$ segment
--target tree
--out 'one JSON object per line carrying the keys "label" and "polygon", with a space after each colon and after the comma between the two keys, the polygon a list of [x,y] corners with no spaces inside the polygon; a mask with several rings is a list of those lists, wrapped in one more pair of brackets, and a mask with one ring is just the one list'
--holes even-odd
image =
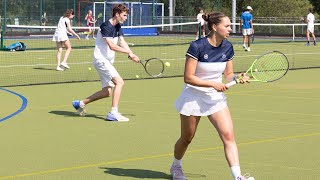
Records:
{"label": "tree", "polygon": [[313,5],[315,12],[318,12],[316,13],[320,14],[320,1],[318,0],[309,0],[312,5]]}

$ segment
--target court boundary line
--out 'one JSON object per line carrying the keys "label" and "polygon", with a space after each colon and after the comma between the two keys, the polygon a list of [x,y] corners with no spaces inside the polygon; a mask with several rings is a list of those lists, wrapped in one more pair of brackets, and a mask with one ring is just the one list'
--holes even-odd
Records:
{"label": "court boundary line", "polygon": [[26,98],[22,95],[15,92],[11,91],[7,89],[1,88],[0,86],[0,90],[6,91],[19,97],[22,101],[22,103],[19,109],[13,113],[5,117],[0,119],[0,123],[4,121],[9,119],[25,110],[25,109],[27,106],[28,102],[27,98]]}
{"label": "court boundary line", "polygon": [[[103,162],[94,164],[91,164],[79,166],[75,166],[57,169],[47,170],[29,173],[12,175],[10,176],[6,176],[0,177],[1,180],[4,179],[12,179],[16,178],[23,177],[31,176],[48,174],[66,171],[89,168],[108,165],[111,164],[116,164],[120,163],[138,161],[142,160],[153,159],[163,157],[173,156],[173,153],[168,153],[164,154],[154,155],[139,157],[131,158],[120,160],[116,160],[107,162]],[[280,137],[272,138],[268,139],[264,139],[246,142],[240,143],[237,144],[238,147],[243,146],[256,144],[272,142],[278,141],[282,141],[294,139],[298,139],[320,135],[320,132],[315,132],[313,133],[299,135]],[[190,150],[185,153],[191,154],[189,153],[195,153],[214,150],[222,149],[225,147],[221,146],[217,146],[215,147],[207,148]]]}

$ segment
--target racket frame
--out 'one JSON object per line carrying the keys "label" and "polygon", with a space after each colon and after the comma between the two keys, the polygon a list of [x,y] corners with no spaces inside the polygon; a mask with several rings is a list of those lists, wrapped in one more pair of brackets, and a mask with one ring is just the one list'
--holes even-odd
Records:
{"label": "racket frame", "polygon": [[[254,61],[251,65],[246,72],[246,74],[250,72],[250,74],[253,79],[251,80],[248,81],[250,82],[264,82],[262,83],[272,82],[276,81],[282,78],[282,77],[286,75],[289,69],[289,61],[286,55],[283,53],[279,51],[270,51],[261,55],[257,58]],[[285,58],[288,65],[286,70],[285,73],[281,74],[283,75],[275,79],[269,81],[265,81],[256,79],[254,75],[254,71],[253,67],[258,60],[262,57],[269,54],[272,53],[277,53],[281,54]],[[236,84],[240,82],[241,78],[240,76],[239,78],[235,79],[232,81],[226,84],[228,86],[226,87],[231,87],[231,86]]]}
{"label": "racket frame", "polygon": [[[164,71],[164,65],[163,61],[158,58],[150,58],[146,60],[140,60],[140,64],[144,67],[145,72],[150,76],[154,78],[161,76]],[[148,73],[147,66],[148,62],[149,62],[151,61],[159,61],[161,64],[161,68],[162,68],[161,72],[158,73],[160,74],[155,75],[149,72]]]}

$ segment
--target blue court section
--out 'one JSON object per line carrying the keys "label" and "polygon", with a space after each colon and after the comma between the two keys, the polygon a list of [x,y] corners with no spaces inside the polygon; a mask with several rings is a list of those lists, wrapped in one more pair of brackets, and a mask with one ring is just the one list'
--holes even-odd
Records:
{"label": "blue court section", "polygon": [[122,30],[125,36],[156,36],[158,35],[157,28],[155,27],[152,27],[148,28],[122,28]]}
{"label": "blue court section", "polygon": [[0,119],[0,122],[4,121],[20,113],[21,112],[27,107],[28,101],[24,96],[15,92],[5,89],[0,87],[0,91],[1,90],[8,92],[17,96],[22,100],[22,102],[21,106],[18,110],[11,114],[5,117]]}

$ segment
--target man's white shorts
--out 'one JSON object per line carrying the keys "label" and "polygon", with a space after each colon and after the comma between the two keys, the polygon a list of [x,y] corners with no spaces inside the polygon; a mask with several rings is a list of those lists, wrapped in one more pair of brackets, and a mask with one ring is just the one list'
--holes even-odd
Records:
{"label": "man's white shorts", "polygon": [[110,80],[115,77],[120,77],[119,73],[117,71],[113,65],[109,60],[103,59],[105,60],[95,60],[94,59],[93,64],[99,75],[101,80],[102,86],[102,88],[107,87],[113,87],[115,86],[113,82]]}
{"label": "man's white shorts", "polygon": [[242,29],[242,33],[244,36],[248,35],[252,35],[252,28],[247,28],[249,29]]}
{"label": "man's white shorts", "polygon": [[311,33],[314,33],[314,26],[312,25],[308,25],[308,26],[307,30]]}

